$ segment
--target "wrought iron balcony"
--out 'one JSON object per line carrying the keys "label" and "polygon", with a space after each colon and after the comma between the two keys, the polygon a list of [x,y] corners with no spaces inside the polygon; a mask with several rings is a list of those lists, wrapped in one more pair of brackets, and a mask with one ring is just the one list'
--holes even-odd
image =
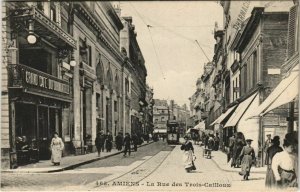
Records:
{"label": "wrought iron balcony", "polygon": [[50,42],[58,47],[63,47],[65,48],[70,47],[76,49],[76,42],[71,35],[64,31],[57,23],[53,21],[49,18],[41,11],[35,7],[29,7],[31,8],[27,8],[17,9],[13,10],[11,14],[13,19],[14,25],[15,26],[17,31],[20,30],[25,30],[29,27],[25,24],[30,20],[36,21],[34,23],[34,33]]}
{"label": "wrought iron balcony", "polygon": [[8,79],[9,77],[8,86],[11,89],[22,89],[22,91],[28,93],[41,96],[46,97],[52,98],[65,101],[71,101],[70,86],[70,82],[63,80],[51,75],[32,68],[25,65],[17,64],[11,64],[7,66],[8,72]]}

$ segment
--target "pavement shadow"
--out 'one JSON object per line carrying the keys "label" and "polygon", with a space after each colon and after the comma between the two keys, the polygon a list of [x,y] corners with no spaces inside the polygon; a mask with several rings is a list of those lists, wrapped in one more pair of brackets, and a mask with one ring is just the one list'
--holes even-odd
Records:
{"label": "pavement shadow", "polygon": [[200,171],[190,171],[192,172],[188,172],[191,173],[204,173]]}

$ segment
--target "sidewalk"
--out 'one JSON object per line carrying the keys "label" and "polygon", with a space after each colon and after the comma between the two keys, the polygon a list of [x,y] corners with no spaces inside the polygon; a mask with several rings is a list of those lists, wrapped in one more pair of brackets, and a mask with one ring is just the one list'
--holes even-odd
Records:
{"label": "sidewalk", "polygon": [[[1,170],[2,173],[44,173],[59,172],[61,171],[73,169],[79,166],[86,164],[103,159],[122,153],[124,152],[122,151],[117,151],[117,150],[113,148],[111,152],[101,152],[101,156],[99,158],[97,152],[87,154],[83,155],[74,156],[74,155],[63,157],[60,166],[53,166],[53,165],[50,160],[42,160],[37,163],[27,164],[29,165],[20,166],[16,169]],[[154,142],[152,141],[148,143],[144,143],[141,145],[137,147],[139,148],[150,144]]]}
{"label": "sidewalk", "polygon": [[[218,167],[224,171],[231,172],[238,172],[242,169],[240,168],[233,168],[230,166],[230,162],[227,163],[227,155],[223,152],[219,150],[220,151],[212,151],[212,159],[211,159]],[[251,169],[251,173],[257,173],[266,174],[266,171],[267,167],[252,167]],[[199,146],[197,147],[201,148],[201,153],[203,148]]]}

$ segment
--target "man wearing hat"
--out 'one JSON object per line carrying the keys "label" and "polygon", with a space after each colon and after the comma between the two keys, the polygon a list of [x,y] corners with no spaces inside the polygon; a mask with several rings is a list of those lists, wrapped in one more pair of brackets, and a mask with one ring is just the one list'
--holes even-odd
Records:
{"label": "man wearing hat", "polygon": [[265,183],[266,187],[270,187],[269,188],[276,186],[276,181],[274,175],[274,174],[271,168],[272,160],[275,154],[284,150],[280,147],[280,137],[278,136],[274,136],[272,140],[272,146],[267,149],[266,156],[266,160],[265,162],[267,166],[266,178]]}
{"label": "man wearing hat", "polygon": [[264,151],[266,154],[267,149],[272,145],[271,134],[267,134],[267,136],[266,134],[267,138],[264,144]]}
{"label": "man wearing hat", "polygon": [[272,143],[271,134],[268,134],[266,135],[267,137],[264,144],[263,149],[265,154],[264,158],[265,156],[265,163],[267,166],[267,150],[271,145],[272,147]]}
{"label": "man wearing hat", "polygon": [[247,145],[243,147],[243,148],[239,157],[242,158],[241,165],[241,172],[238,173],[241,175],[243,175],[244,180],[248,180],[248,178],[250,175],[250,171],[252,164],[255,159],[255,153],[253,147],[251,147],[251,142],[254,140],[250,139],[247,139],[246,141]]}

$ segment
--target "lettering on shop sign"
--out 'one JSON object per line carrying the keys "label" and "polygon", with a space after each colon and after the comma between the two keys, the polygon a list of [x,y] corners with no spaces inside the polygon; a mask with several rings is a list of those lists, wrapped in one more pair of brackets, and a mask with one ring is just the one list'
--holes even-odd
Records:
{"label": "lettering on shop sign", "polygon": [[56,91],[62,93],[69,94],[69,86],[66,84],[64,84],[55,80],[51,79],[48,78],[29,71],[26,71],[25,74],[25,80],[27,84],[33,85],[38,87],[43,88],[50,90]]}
{"label": "lettering on shop sign", "polygon": [[237,17],[237,19],[235,23],[233,23],[233,28],[237,30],[239,30],[241,26],[244,21],[245,18],[250,5],[250,1],[249,0],[244,2],[243,3],[241,7],[240,11]]}

